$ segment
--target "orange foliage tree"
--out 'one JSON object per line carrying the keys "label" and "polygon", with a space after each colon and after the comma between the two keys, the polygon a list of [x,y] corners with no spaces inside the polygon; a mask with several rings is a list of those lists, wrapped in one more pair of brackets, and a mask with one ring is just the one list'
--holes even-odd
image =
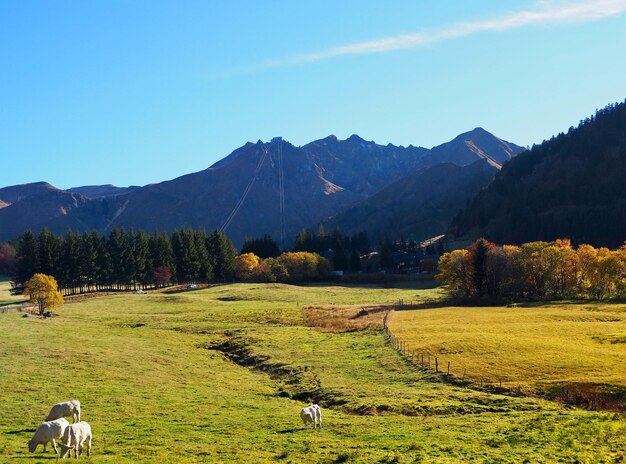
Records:
{"label": "orange foliage tree", "polygon": [[234,274],[236,278],[244,281],[248,280],[252,280],[253,275],[255,270],[259,264],[261,259],[253,253],[245,253],[238,256],[234,259],[233,268]]}

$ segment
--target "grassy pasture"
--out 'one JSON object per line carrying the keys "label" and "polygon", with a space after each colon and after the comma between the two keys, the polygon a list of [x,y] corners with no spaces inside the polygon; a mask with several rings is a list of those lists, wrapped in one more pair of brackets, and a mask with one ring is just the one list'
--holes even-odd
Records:
{"label": "grassy pasture", "polygon": [[26,298],[22,295],[12,295],[9,291],[11,287],[8,279],[0,275],[0,307],[12,304],[19,303],[26,301]]}
{"label": "grassy pasture", "polygon": [[389,326],[393,333],[408,343],[411,349],[436,355],[444,366],[451,360],[453,374],[460,375],[467,369],[467,376],[476,380],[480,378],[502,381],[503,385],[514,386],[520,385],[527,388],[544,390],[555,384],[563,385],[583,383],[605,384],[626,388],[626,365],[622,362],[626,357],[626,304],[548,304],[539,306],[507,308],[499,307],[453,307],[394,312],[390,319]]}
{"label": "grassy pasture", "polygon": [[[53,453],[27,453],[26,443],[52,403],[73,398],[81,399],[84,420],[90,422],[94,431],[93,463],[158,462],[253,462],[257,463],[346,462],[410,463],[417,462],[615,462],[622,458],[626,421],[621,415],[565,409],[552,402],[490,394],[437,382],[399,357],[377,329],[334,333],[307,326],[301,308],[311,305],[367,305],[404,300],[422,300],[436,298],[438,290],[388,289],[341,286],[293,286],[274,284],[237,284],[175,294],[154,293],[96,298],[64,305],[52,319],[22,318],[20,313],[0,314],[0,390],[4,399],[0,414],[0,462],[51,462]],[[324,429],[304,431],[298,414],[307,396],[324,400]],[[235,352],[262,363],[257,369],[232,361]]]}

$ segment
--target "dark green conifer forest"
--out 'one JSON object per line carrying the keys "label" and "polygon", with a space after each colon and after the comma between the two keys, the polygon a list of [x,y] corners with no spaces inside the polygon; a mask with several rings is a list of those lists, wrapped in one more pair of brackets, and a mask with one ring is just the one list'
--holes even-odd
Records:
{"label": "dark green conifer forest", "polygon": [[16,240],[16,264],[13,270],[13,280],[19,286],[37,272],[54,276],[65,294],[79,293],[96,290],[124,290],[150,288],[175,283],[222,281],[232,279],[234,258],[237,252],[224,232],[216,231],[209,234],[202,230],[183,229],[174,231],[171,235],[113,228],[108,235],[101,235],[96,232],[79,234],[69,231],[63,236],[57,236],[44,229],[37,234],[27,231]]}
{"label": "dark green conifer forest", "polygon": [[481,236],[497,243],[510,243],[517,244],[538,240],[551,241],[564,236],[576,244],[586,243],[596,246],[619,247],[626,238],[626,102],[609,105],[591,117],[581,121],[580,125],[524,152],[505,164],[492,183],[472,200],[467,208],[456,217],[449,230],[450,235],[475,238]]}

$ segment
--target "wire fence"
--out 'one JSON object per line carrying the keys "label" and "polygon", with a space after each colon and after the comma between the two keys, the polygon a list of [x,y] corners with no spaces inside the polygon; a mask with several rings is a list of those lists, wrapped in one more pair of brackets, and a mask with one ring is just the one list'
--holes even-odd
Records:
{"label": "wire fence", "polygon": [[395,349],[406,359],[413,364],[432,373],[443,376],[447,380],[467,385],[495,390],[504,393],[513,393],[527,396],[533,394],[532,390],[524,389],[521,384],[516,385],[512,385],[509,379],[500,376],[468,375],[468,371],[467,367],[452,363],[452,361],[438,354],[414,348],[406,341],[392,333],[388,325],[388,317],[392,310],[403,310],[410,309],[414,305],[412,302],[405,304],[404,300],[399,300],[393,305],[393,309],[386,314],[383,320],[383,328],[385,335],[391,346]]}
{"label": "wire fence", "polygon": [[[626,389],[619,387],[606,389],[603,385],[586,382],[572,382],[563,384],[552,392],[544,391],[539,391],[531,387],[519,385],[506,378],[496,376],[488,377],[484,375],[468,375],[468,371],[464,366],[455,365],[440,355],[413,349],[409,343],[393,334],[388,325],[388,317],[392,310],[388,311],[383,320],[383,327],[385,335],[390,344],[394,348],[406,359],[413,364],[438,376],[449,382],[475,388],[481,388],[496,393],[547,399],[592,410],[602,410],[626,412]],[[401,304],[402,300],[398,300],[397,305]]]}

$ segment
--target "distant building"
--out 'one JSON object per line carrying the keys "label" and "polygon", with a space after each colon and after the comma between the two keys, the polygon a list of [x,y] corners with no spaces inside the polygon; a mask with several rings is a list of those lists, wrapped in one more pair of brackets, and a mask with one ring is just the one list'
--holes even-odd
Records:
{"label": "distant building", "polygon": [[[415,274],[425,272],[436,272],[439,256],[435,254],[427,254],[423,249],[416,252],[402,252],[400,251],[392,253],[393,264],[393,268],[388,271],[398,274]],[[380,257],[379,252],[372,252],[362,257],[362,263],[363,271],[370,273],[381,271],[380,262]]]}
{"label": "distant building", "polygon": [[422,257],[422,253],[418,252],[394,252],[392,255],[394,266],[394,272],[402,274],[412,274],[420,272],[420,264]]}

